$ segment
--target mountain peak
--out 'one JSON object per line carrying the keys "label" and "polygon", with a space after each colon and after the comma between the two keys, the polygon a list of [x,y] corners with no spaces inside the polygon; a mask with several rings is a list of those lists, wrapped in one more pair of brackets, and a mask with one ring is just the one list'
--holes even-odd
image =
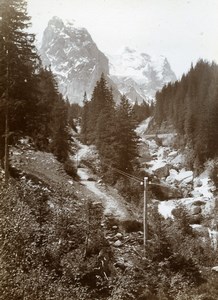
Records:
{"label": "mountain peak", "polygon": [[116,94],[115,98],[119,97],[119,92],[126,95],[133,103],[137,98],[138,102],[154,98],[156,91],[162,88],[165,83],[177,80],[166,57],[162,56],[155,57],[148,54],[129,47],[124,47],[115,55],[109,55],[106,57],[97,47],[87,29],[77,26],[75,21],[63,20],[56,16],[49,21],[44,33],[40,52],[43,64],[47,66],[51,66],[52,72],[56,75],[60,92],[72,102],[82,103],[85,90],[89,99],[94,88],[102,73],[104,73],[106,77]]}
{"label": "mountain peak", "polygon": [[125,47],[123,51],[118,54],[114,55],[109,55],[110,65],[110,71],[111,77],[116,83],[120,92],[125,94],[131,98],[134,102],[136,98],[140,101],[145,100],[150,98],[154,98],[156,91],[162,88],[164,84],[165,84],[171,81],[175,81],[176,77],[174,73],[171,69],[170,65],[166,57],[162,55],[158,56],[152,56],[144,52],[141,52],[137,50]]}
{"label": "mountain peak", "polygon": [[58,28],[62,28],[64,25],[64,23],[62,19],[56,16],[53,16],[55,17],[51,17],[53,18],[49,20],[48,25],[49,26],[54,26]]}
{"label": "mountain peak", "polygon": [[42,46],[40,50],[41,57],[44,65],[48,66],[50,65],[53,72],[56,75],[60,91],[64,96],[69,98],[70,102],[82,102],[84,93],[86,91],[89,98],[97,81],[103,72],[106,76],[109,72],[108,58],[98,49],[91,36],[85,28],[75,26],[75,21],[63,20],[58,17],[53,17],[48,23],[43,35]]}

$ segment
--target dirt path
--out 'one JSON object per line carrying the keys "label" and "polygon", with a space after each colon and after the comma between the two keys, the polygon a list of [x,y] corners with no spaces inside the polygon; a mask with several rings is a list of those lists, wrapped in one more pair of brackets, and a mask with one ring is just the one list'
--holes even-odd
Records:
{"label": "dirt path", "polygon": [[88,169],[84,168],[78,168],[78,175],[79,175],[81,179],[81,183],[90,191],[95,194],[96,197],[102,202],[104,209],[105,216],[106,215],[112,215],[121,220],[126,220],[124,219],[130,218],[130,214],[126,207],[124,203],[122,203],[120,197],[118,198],[120,199],[114,197],[110,194],[109,190],[107,191],[95,181],[91,181],[87,179],[91,178],[89,176]]}
{"label": "dirt path", "polygon": [[[105,215],[112,215],[121,220],[123,220],[133,217],[133,212],[128,209],[127,203],[125,203],[124,199],[114,190],[99,183],[95,180],[92,180],[93,177],[91,172],[88,168],[84,167],[79,167],[77,173],[81,179],[81,183],[99,199],[102,203],[104,207],[104,211]],[[84,144],[78,143],[79,149],[75,157],[79,166],[81,160],[89,159],[92,155],[92,148]]]}
{"label": "dirt path", "polygon": [[[70,193],[76,193],[81,200],[86,202],[86,199],[90,199],[94,201],[101,201],[103,205],[105,215],[112,215],[121,220],[129,218],[134,214],[128,208],[124,200],[114,189],[105,186],[95,181],[89,181],[92,176],[91,170],[87,168],[78,168],[78,174],[81,179],[80,183],[75,181],[69,176],[65,172],[62,164],[57,161],[54,156],[50,153],[35,151],[31,148],[22,150],[17,148],[13,150],[12,163],[18,170],[22,170],[26,174],[32,175],[36,177],[54,190],[61,190]],[[78,143],[79,149],[78,153],[75,155],[74,160],[79,164],[81,160],[86,158],[86,156],[92,155],[92,147],[91,147]]]}

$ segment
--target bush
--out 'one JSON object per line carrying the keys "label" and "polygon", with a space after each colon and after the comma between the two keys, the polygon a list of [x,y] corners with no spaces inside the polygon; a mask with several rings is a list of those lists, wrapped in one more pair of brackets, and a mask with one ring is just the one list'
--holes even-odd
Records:
{"label": "bush", "polygon": [[214,164],[211,170],[211,172],[210,176],[212,180],[213,181],[216,188],[218,188],[218,162],[214,162]]}
{"label": "bush", "polygon": [[64,169],[66,173],[70,176],[75,179],[77,178],[77,171],[76,167],[73,162],[69,159],[67,159],[64,164]]}
{"label": "bush", "polygon": [[143,226],[142,222],[140,222],[136,220],[124,220],[126,221],[121,221],[120,226],[121,224],[121,226],[124,230],[125,232],[129,233],[134,232],[143,231]]}
{"label": "bush", "polygon": [[117,182],[115,186],[121,196],[125,198],[126,201],[130,203],[134,203],[135,205],[139,206],[143,197],[143,189],[142,184],[141,186],[139,182],[132,181],[125,178],[120,178]]}
{"label": "bush", "polygon": [[116,218],[111,215],[112,216],[108,216],[106,219],[106,223],[105,221],[106,228],[109,230],[112,230],[113,228],[113,226],[115,226],[119,227],[120,223],[120,221]]}

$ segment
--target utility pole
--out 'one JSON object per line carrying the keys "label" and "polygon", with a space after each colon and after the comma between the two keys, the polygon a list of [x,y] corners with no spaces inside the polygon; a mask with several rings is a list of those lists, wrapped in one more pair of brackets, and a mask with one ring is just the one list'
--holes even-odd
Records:
{"label": "utility pole", "polygon": [[144,200],[143,217],[143,226],[144,240],[144,244],[143,242],[144,248],[144,256],[145,254],[147,242],[147,182],[148,178],[146,177],[144,177]]}
{"label": "utility pole", "polygon": [[6,52],[6,88],[5,97],[6,101],[5,116],[5,154],[4,163],[5,179],[5,183],[6,187],[8,185],[9,175],[9,140],[8,142],[9,136],[9,59],[8,42],[7,38],[5,38]]}

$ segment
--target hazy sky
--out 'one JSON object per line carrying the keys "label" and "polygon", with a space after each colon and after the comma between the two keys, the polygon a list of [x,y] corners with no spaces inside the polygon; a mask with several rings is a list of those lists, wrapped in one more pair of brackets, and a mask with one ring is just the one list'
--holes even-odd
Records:
{"label": "hazy sky", "polygon": [[188,70],[192,62],[195,63],[200,57],[210,61],[215,60],[218,64],[218,0],[28,0],[28,12],[32,19],[33,26],[32,32],[37,33],[38,41],[41,41],[42,33],[51,17],[56,16],[71,20],[76,20],[77,25],[87,28],[93,39],[96,43],[99,49],[105,53],[112,54],[117,52],[121,47],[126,46],[137,49],[151,55],[165,55],[168,59],[172,68],[178,77]]}

